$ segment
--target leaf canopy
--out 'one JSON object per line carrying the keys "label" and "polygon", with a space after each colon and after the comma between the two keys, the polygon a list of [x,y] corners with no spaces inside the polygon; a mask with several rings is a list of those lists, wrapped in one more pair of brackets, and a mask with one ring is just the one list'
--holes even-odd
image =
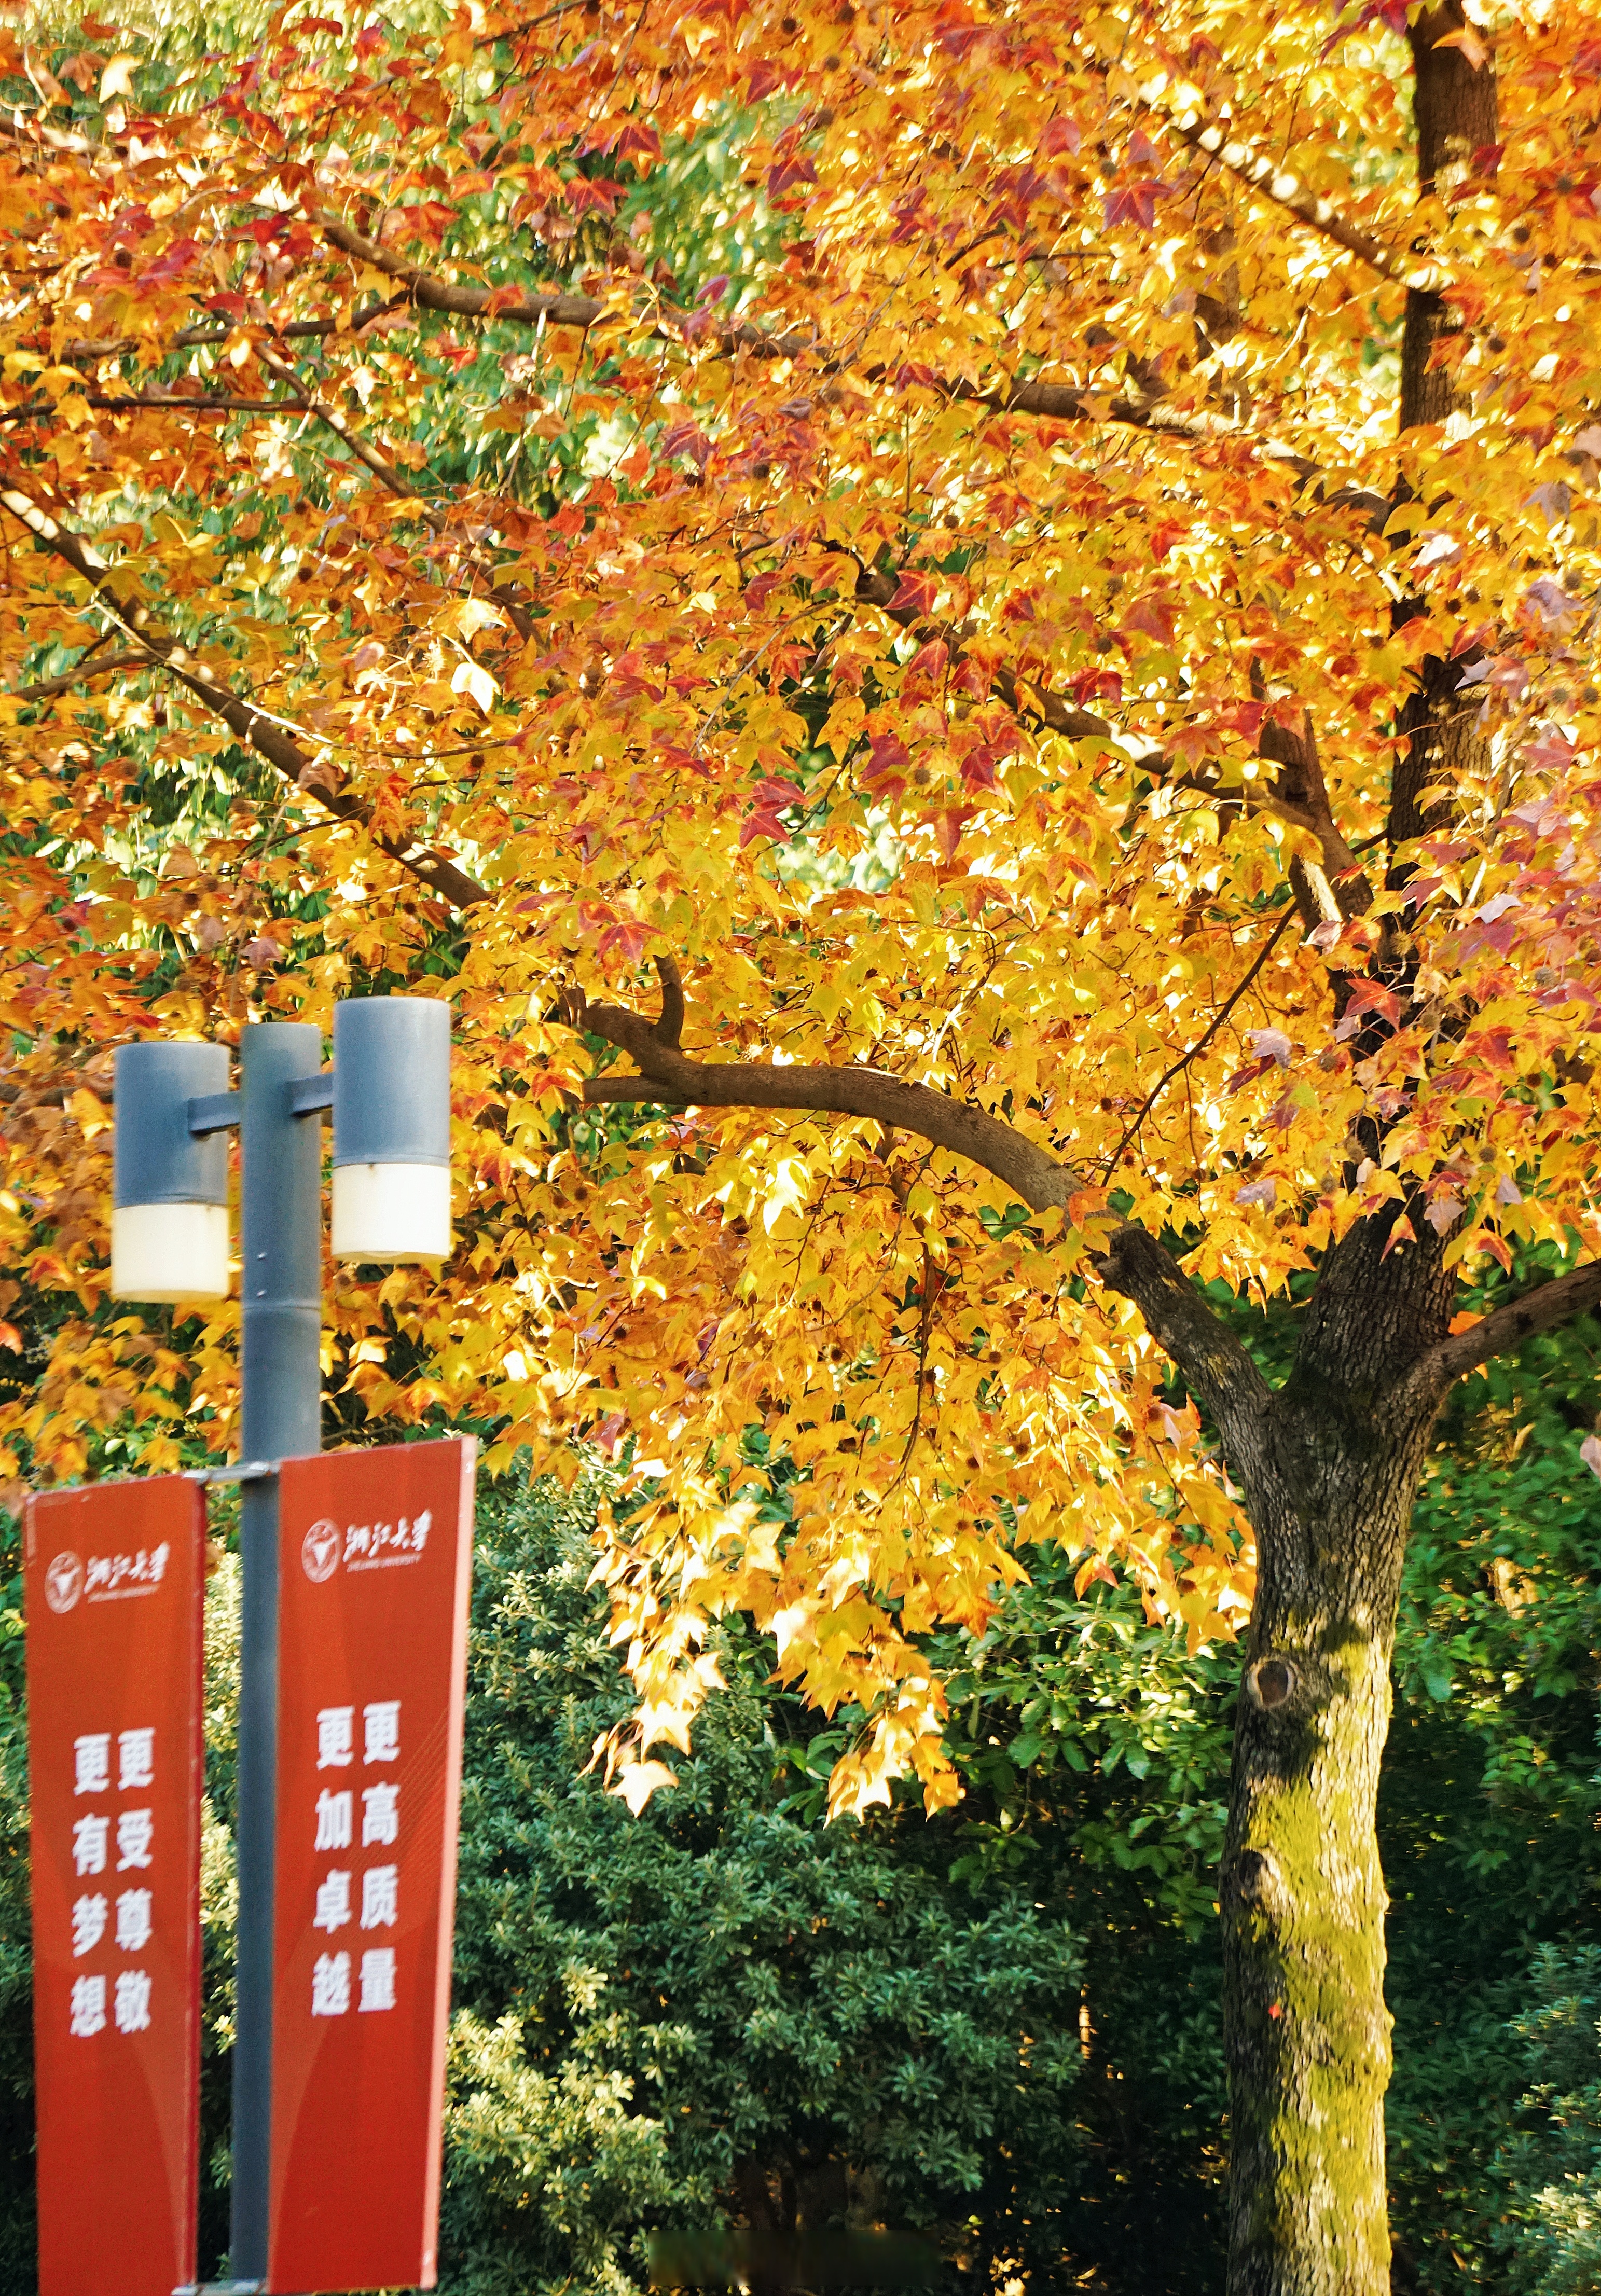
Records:
{"label": "leaf canopy", "polygon": [[[7,1312],[38,1359],[4,1406],[12,1475],[78,1472],[97,1423],[160,1468],[181,1413],[226,1449],[234,1417],[234,1310],[175,1329],[106,1300],[109,1048],[152,1030],[219,1037],[373,988],[449,996],[456,1019],[457,1253],[440,1273],[338,1274],[327,1360],[333,1411],[350,1428],[467,1421],[573,1473],[579,1434],[628,1470],[601,1558],[643,1702],[619,1783],[643,1793],[716,1677],[707,1623],[738,1606],[776,1632],[783,1677],[867,1718],[833,1768],[833,1806],[860,1809],[915,1771],[932,1808],[956,1793],[926,1629],[982,1627],[1032,1538],[1125,1573],[1199,1645],[1229,1636],[1250,1604],[1253,1554],[1232,1488],[1138,1317],[1095,1273],[1108,1226],[1133,1219],[1232,1294],[1277,1298],[1360,1217],[1400,1201],[1397,1242],[1433,1222],[1466,1274],[1530,1242],[1595,1252],[1597,969],[1597,119],[1601,57],[1580,9],[1510,8],[1495,30],[1496,134],[1415,197],[1398,12],[1246,12],[1202,0],[1148,15],[1046,6],[583,4],[518,19],[464,6],[442,29],[279,11],[250,50],[225,57],[6,45],[0,164],[0,652]],[[1408,297],[1432,299],[1440,419],[1396,429]],[[652,1083],[614,1058],[653,1012],[658,961],[684,1001]],[[1419,681],[1451,698],[1426,782],[1397,794]],[[694,1061],[702,1097],[662,1098],[668,1053]]]}

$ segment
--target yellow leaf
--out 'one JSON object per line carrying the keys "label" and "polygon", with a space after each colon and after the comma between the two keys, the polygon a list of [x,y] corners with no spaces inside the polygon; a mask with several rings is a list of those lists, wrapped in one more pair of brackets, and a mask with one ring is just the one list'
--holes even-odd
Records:
{"label": "yellow leaf", "polygon": [[656,1791],[676,1786],[677,1778],[662,1762],[648,1759],[629,1763],[620,1770],[616,1781],[607,1791],[624,1799],[632,1815],[637,1816]]}
{"label": "yellow leaf", "polygon": [[142,59],[130,52],[116,54],[108,63],[102,73],[99,85],[98,99],[103,107],[115,99],[135,100],[133,76]]}
{"label": "yellow leaf", "polygon": [[498,691],[496,682],[488,671],[476,662],[468,660],[459,663],[452,676],[451,690],[456,693],[466,692],[486,716],[490,712]]}

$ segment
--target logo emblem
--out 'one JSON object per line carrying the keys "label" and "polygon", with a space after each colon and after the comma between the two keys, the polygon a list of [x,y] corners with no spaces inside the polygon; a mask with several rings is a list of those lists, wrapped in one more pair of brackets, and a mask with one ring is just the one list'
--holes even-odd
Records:
{"label": "logo emblem", "polygon": [[45,1577],[45,1599],[52,1611],[58,1614],[65,1614],[76,1605],[83,1589],[83,1567],[79,1555],[70,1551],[62,1551],[48,1563]]}
{"label": "logo emblem", "polygon": [[304,1535],[301,1550],[302,1563],[307,1578],[314,1583],[323,1583],[331,1578],[338,1564],[341,1547],[341,1534],[333,1521],[324,1519],[313,1523]]}

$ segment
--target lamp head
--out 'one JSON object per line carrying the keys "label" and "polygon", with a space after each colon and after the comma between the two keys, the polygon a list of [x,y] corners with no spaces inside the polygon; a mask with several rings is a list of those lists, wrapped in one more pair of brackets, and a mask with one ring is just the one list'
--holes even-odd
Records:
{"label": "lamp head", "polygon": [[443,1000],[389,996],[344,1000],[334,1006],[333,1248],[335,1257],[357,1262],[400,1263],[442,1259],[450,1253],[449,1090],[450,1012]]}
{"label": "lamp head", "polygon": [[226,1138],[220,1133],[195,1138],[189,1130],[189,1100],[226,1093],[229,1057],[226,1047],[207,1043],[138,1043],[119,1048],[114,1062],[114,1175],[111,1284],[112,1297],[156,1303],[222,1299],[229,1292]]}

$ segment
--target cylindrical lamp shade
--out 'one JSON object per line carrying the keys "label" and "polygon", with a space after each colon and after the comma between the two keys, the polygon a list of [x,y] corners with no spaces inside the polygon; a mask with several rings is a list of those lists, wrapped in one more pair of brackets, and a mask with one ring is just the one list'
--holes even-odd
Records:
{"label": "cylindrical lamp shade", "polygon": [[221,1299],[228,1292],[227,1144],[224,1132],[196,1137],[189,1130],[190,1099],[226,1094],[230,1058],[226,1046],[172,1042],[127,1046],[117,1050],[114,1070],[114,1176],[111,1269],[111,1296],[154,1303]]}
{"label": "cylindrical lamp shade", "polygon": [[440,999],[375,997],[341,1002],[334,1009],[333,1249],[336,1257],[357,1262],[390,1263],[444,1258],[450,1250],[449,1184],[449,1007]]}

